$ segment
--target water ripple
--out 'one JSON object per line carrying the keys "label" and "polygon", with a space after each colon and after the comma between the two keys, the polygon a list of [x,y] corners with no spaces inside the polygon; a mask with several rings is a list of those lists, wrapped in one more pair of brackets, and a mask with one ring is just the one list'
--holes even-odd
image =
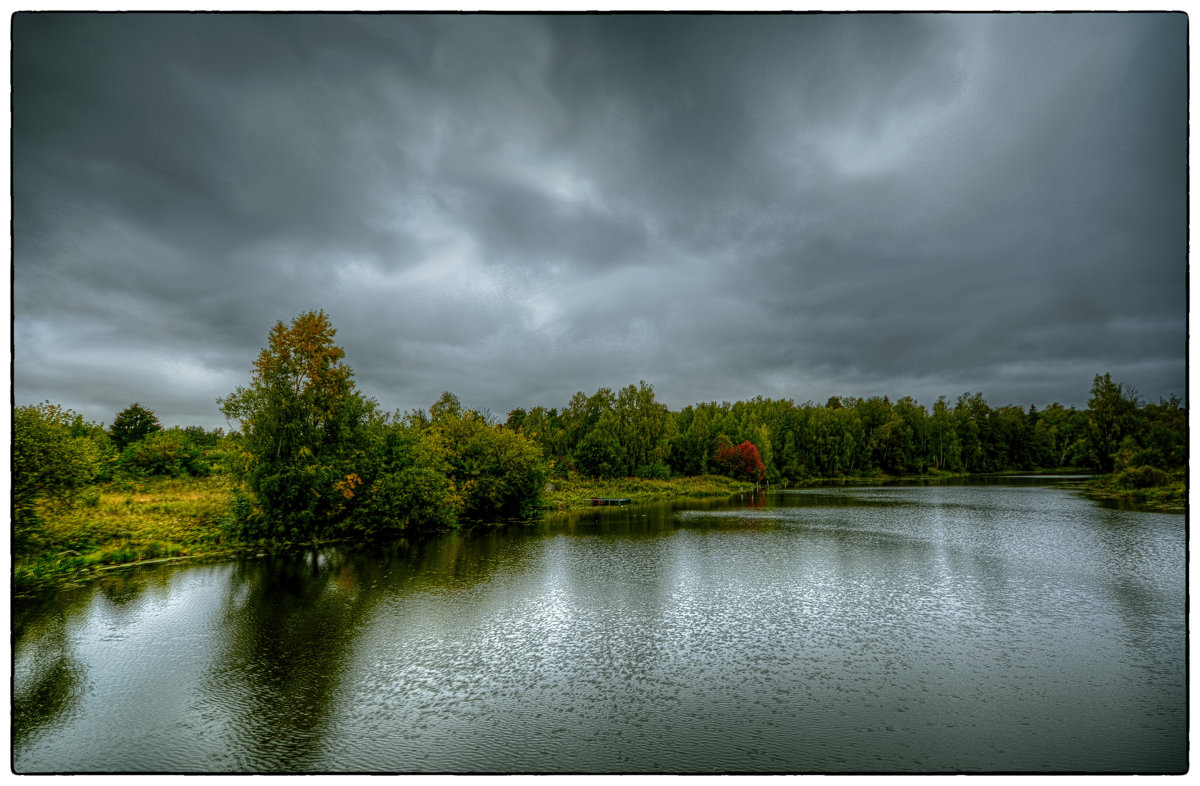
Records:
{"label": "water ripple", "polygon": [[1100,510],[1069,494],[1035,487],[833,489],[780,495],[764,507],[665,513],[641,524],[624,511],[605,513],[608,524],[568,536],[557,533],[457,536],[410,551],[326,552],[314,559],[159,574],[161,581],[94,593],[30,622],[14,647],[14,693],[21,720],[13,761],[19,770],[542,772],[761,772],[1071,770],[1168,771],[1186,766],[1184,537],[1180,518]]}

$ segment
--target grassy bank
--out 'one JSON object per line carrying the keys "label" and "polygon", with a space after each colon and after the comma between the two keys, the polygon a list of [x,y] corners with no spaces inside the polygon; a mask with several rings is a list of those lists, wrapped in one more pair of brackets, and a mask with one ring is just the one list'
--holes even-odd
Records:
{"label": "grassy bank", "polygon": [[51,583],[60,584],[87,578],[113,566],[152,560],[224,554],[236,550],[238,544],[230,540],[220,525],[230,509],[229,481],[222,476],[204,478],[166,479],[115,483],[86,489],[74,506],[67,508],[44,508],[39,512],[42,525],[33,545],[32,553],[16,560],[13,567],[13,587],[16,592],[32,590]]}
{"label": "grassy bank", "polygon": [[[222,523],[229,514],[231,484],[226,477],[163,479],[116,483],[87,489],[74,507],[41,510],[43,525],[27,555],[14,561],[12,583],[16,593],[34,592],[43,587],[82,581],[113,567],[147,561],[233,554],[246,546],[225,532]],[[551,511],[590,508],[593,497],[630,499],[633,503],[685,498],[726,497],[753,489],[751,484],[720,476],[706,476],[657,480],[629,478],[600,481],[580,480],[554,480],[542,504]],[[1183,512],[1186,507],[1186,482],[1181,474],[1171,485],[1140,489],[1121,488],[1112,477],[1094,478],[1084,486],[1085,492],[1096,499],[1169,512]],[[840,478],[849,484],[894,479],[879,477]],[[828,484],[830,480],[813,481],[812,485]]]}
{"label": "grassy bank", "polygon": [[723,476],[706,475],[702,476],[660,480],[629,478],[602,480],[554,480],[544,502],[547,509],[566,510],[590,507],[592,497],[627,499],[635,503],[680,498],[697,498],[727,496],[753,489],[753,484],[734,480]]}
{"label": "grassy bank", "polygon": [[1171,483],[1144,488],[1130,488],[1122,486],[1114,476],[1102,476],[1093,478],[1084,485],[1084,492],[1094,499],[1160,512],[1181,513],[1186,512],[1187,500],[1187,484],[1183,475],[1178,475]]}
{"label": "grassy bank", "polygon": [[[226,476],[204,478],[160,479],[115,483],[86,489],[72,507],[44,507],[38,512],[42,525],[28,553],[14,561],[12,581],[15,593],[31,593],[46,587],[84,581],[114,567],[152,561],[233,554],[248,546],[226,533],[221,523],[229,516],[231,483]],[[717,475],[667,480],[558,481],[544,502],[549,509],[570,509],[591,506],[591,497],[619,497],[641,502],[674,498],[728,496],[752,487]]]}

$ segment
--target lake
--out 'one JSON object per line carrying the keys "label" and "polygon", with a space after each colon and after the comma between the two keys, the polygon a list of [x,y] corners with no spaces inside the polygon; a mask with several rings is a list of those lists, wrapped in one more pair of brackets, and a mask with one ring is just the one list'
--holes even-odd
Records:
{"label": "lake", "polygon": [[633,506],[550,515],[540,522],[380,545],[344,547],[210,564],[176,563],[121,570],[81,588],[51,593],[13,608],[13,768],[18,772],[307,772],[496,773],[1181,772],[1188,768],[1185,516],[1103,508],[1051,479],[1012,479],[1001,483],[789,489],[724,502]]}

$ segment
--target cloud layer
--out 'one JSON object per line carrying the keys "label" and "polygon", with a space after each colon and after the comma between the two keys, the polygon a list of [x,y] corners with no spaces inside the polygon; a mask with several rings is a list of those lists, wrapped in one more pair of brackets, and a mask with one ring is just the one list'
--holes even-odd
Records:
{"label": "cloud layer", "polygon": [[830,395],[912,395],[925,402],[980,390],[992,404],[1085,403],[1093,374],[1111,372],[1150,398],[1185,393],[1187,302],[1187,24],[1183,14],[664,16],[89,14],[17,14],[13,27],[14,386],[17,403],[52,399],[105,422],[135,399],[172,424],[224,425],[214,401],[245,382],[271,325],[313,308],[329,313],[361,388],[388,410],[428,406],[443,389],[499,415],[516,406],[562,406],[573,392],[646,380],[669,406],[760,395],[822,401]]}

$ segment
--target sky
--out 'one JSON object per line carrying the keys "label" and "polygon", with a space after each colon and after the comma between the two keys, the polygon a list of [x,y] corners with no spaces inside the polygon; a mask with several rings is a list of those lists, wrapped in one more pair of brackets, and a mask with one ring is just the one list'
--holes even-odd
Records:
{"label": "sky", "polygon": [[500,418],[515,407],[563,407],[574,393],[647,382],[668,407],[762,397],[821,402],[832,396],[912,396],[925,405],[979,391],[991,405],[1086,405],[1093,377],[1108,372],[1150,401],[1187,393],[1187,17],[1182,14],[951,14],[792,15],[18,14],[12,18],[12,391],[16,405],[51,400],[104,424],[136,400],[165,424],[228,428],[216,402],[244,384],[273,324],[314,309],[328,314],[359,389],[387,411],[427,408],[444,390]]}

